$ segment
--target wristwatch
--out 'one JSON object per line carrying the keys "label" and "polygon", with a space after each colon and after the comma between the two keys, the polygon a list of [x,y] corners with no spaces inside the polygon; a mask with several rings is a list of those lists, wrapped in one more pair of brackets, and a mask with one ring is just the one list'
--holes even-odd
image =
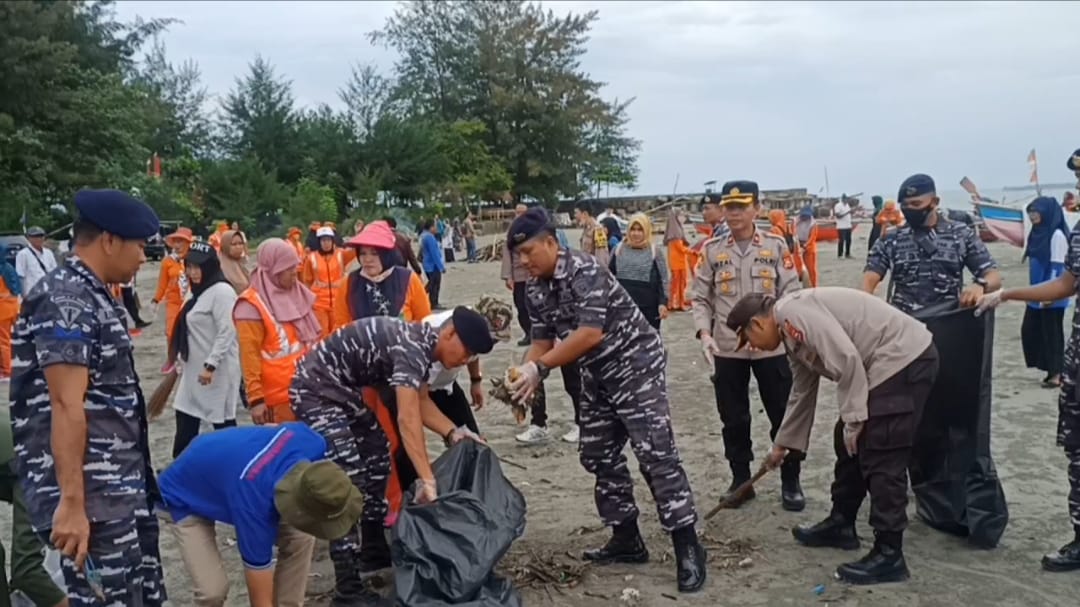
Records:
{"label": "wristwatch", "polygon": [[551,371],[551,368],[541,361],[537,360],[535,364],[537,368],[540,379],[543,380],[547,379]]}
{"label": "wristwatch", "polygon": [[216,371],[216,367],[213,365],[208,363],[204,363],[203,368],[204,366],[204,369],[212,373]]}
{"label": "wristwatch", "polygon": [[483,378],[482,376],[478,375],[479,376],[474,376],[470,377],[470,381],[474,384],[482,382]]}

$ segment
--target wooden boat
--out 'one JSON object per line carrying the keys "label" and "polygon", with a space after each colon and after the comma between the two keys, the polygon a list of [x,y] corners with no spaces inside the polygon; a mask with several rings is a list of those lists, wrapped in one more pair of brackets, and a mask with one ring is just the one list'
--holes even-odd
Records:
{"label": "wooden boat", "polygon": [[[1026,238],[1032,226],[1023,206],[1009,206],[979,201],[973,202],[976,208],[976,213],[986,230],[998,241],[1005,242],[1017,248],[1024,248],[1026,244]],[[1065,212],[1066,226],[1075,226],[1080,219],[1080,212]]]}

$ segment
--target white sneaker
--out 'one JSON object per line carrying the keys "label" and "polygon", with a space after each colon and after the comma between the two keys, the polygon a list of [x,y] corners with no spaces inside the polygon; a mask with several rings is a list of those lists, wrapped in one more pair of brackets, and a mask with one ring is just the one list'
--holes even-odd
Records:
{"label": "white sneaker", "polygon": [[568,443],[578,443],[580,438],[580,433],[579,428],[575,425],[572,429],[561,437],[561,440]]}
{"label": "white sneaker", "polygon": [[524,432],[515,436],[518,442],[529,444],[536,444],[545,442],[550,439],[550,432],[549,428],[532,425]]}

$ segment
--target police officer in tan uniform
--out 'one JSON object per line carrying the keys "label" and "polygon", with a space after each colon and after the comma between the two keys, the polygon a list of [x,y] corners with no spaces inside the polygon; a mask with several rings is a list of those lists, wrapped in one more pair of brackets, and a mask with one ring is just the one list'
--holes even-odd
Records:
{"label": "police officer in tan uniform", "polygon": [[832,488],[832,513],[821,523],[793,528],[794,537],[805,546],[856,549],[859,545],[854,522],[867,491],[870,495],[870,521],[875,537],[873,549],[862,559],[841,565],[835,573],[839,579],[860,585],[906,580],[909,575],[902,551],[902,537],[907,524],[907,470],[914,436],[924,407],[938,373],[938,355],[930,332],[921,322],[866,292],[840,287],[824,287],[804,290],[776,299],[759,293],[743,297],[727,317],[727,326],[738,333],[741,341],[761,350],[785,346],[791,362],[794,382],[789,406],[765,463],[771,467],[779,465],[789,450],[806,450],[814,418],[820,377],[836,381],[839,416],[833,435],[837,460]]}
{"label": "police officer in tan uniform", "polygon": [[592,214],[590,204],[586,202],[580,202],[575,208],[575,219],[583,231],[580,243],[581,250],[595,257],[601,267],[608,268],[610,260],[607,231]]}
{"label": "police officer in tan uniform", "polygon": [[[728,313],[741,297],[751,293],[781,296],[800,288],[792,257],[783,237],[757,229],[754,222],[760,208],[758,183],[750,181],[733,181],[723,184],[720,200],[730,234],[708,240],[703,247],[703,259],[692,286],[693,317],[706,359],[714,366],[714,383],[717,405],[723,426],[722,431],[725,451],[733,476],[729,494],[751,476],[752,447],[749,384],[751,370],[756,378],[763,403],[771,424],[770,436],[774,436],[783,418],[791,385],[791,374],[783,348],[777,346],[771,349],[736,351],[737,336],[725,324]],[[782,503],[785,510],[800,511],[806,506],[799,482],[800,467],[804,454],[793,450],[782,467]],[[744,501],[755,497],[752,490],[744,494]]]}

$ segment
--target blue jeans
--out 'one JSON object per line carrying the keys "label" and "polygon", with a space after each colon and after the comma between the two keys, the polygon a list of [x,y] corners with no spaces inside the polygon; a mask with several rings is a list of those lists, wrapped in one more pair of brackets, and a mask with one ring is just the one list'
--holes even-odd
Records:
{"label": "blue jeans", "polygon": [[477,248],[475,239],[466,239],[467,256],[467,260],[471,263],[476,262]]}

